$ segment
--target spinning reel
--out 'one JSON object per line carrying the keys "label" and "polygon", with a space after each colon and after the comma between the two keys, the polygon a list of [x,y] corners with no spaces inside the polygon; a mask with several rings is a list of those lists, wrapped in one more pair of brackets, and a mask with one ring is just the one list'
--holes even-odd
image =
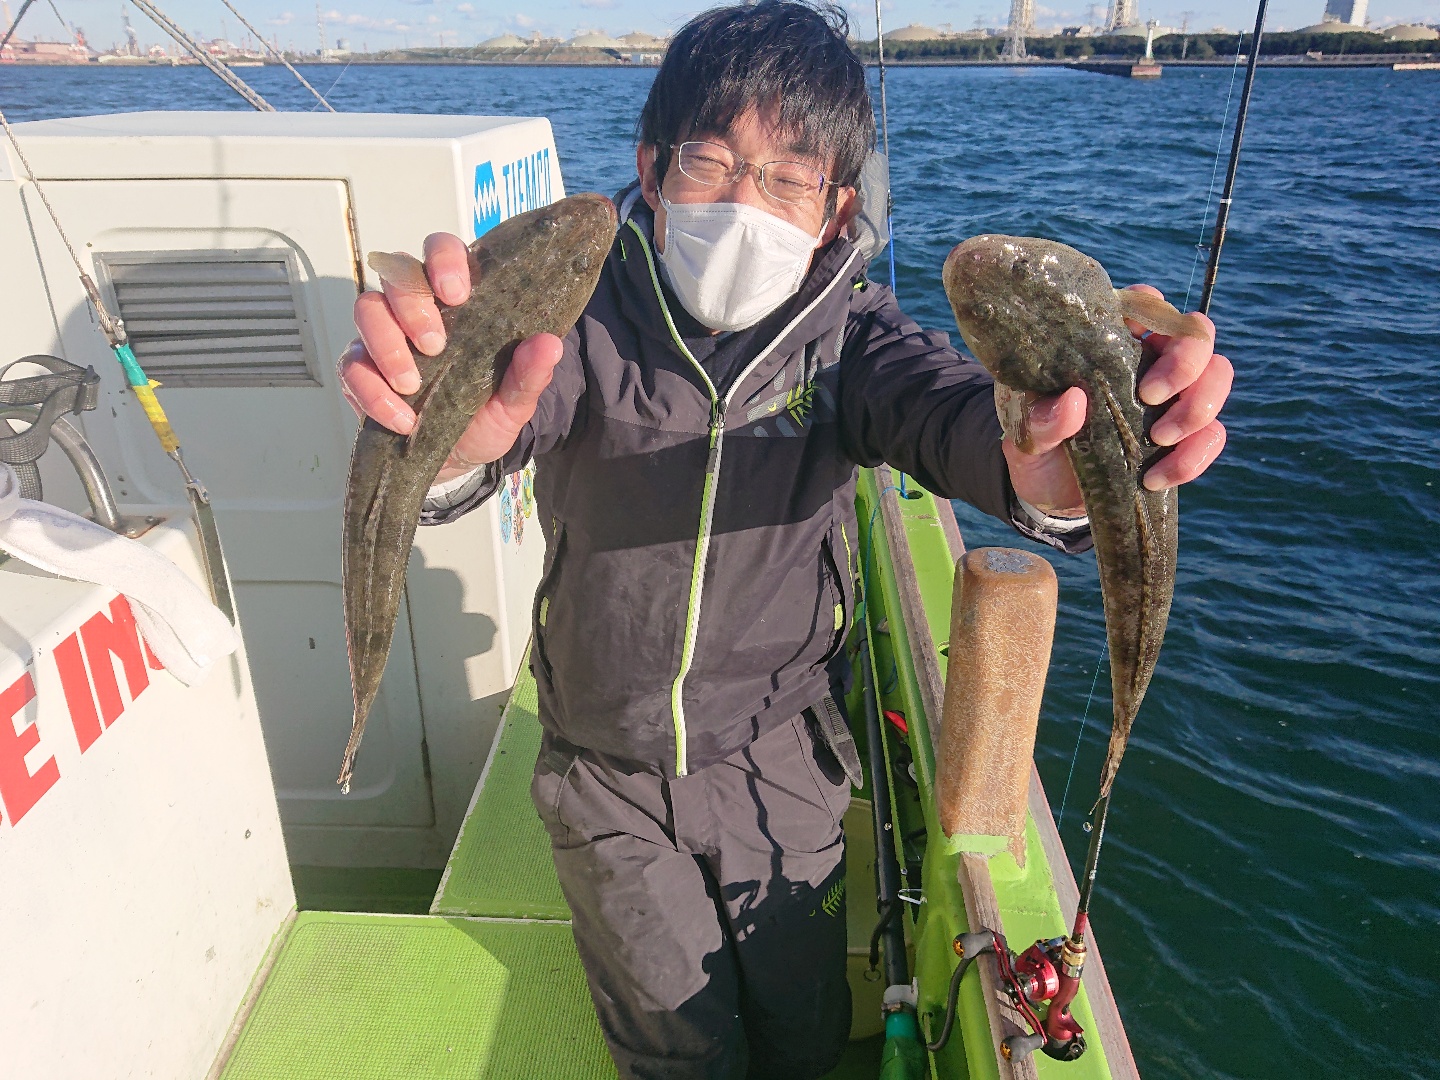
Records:
{"label": "spinning reel", "polygon": [[[1086,1051],[1084,1032],[1069,1009],[1078,990],[1086,952],[1084,941],[1063,937],[1039,940],[1019,955],[1010,950],[1003,933],[984,929],[956,936],[952,946],[961,960],[950,980],[945,1017],[939,1036],[926,1047],[933,1053],[946,1045],[953,1027],[960,983],[968,967],[981,955],[988,952],[995,955],[1003,989],[1030,1028],[1029,1033],[1007,1035],[1000,1047],[1007,1060],[1021,1060],[1038,1049],[1055,1060],[1074,1061]],[[1036,1010],[1044,1007],[1044,1017]]]}

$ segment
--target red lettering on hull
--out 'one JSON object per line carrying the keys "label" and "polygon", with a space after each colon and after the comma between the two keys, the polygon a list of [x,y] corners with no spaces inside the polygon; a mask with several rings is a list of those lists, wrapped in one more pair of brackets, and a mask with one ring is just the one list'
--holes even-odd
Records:
{"label": "red lettering on hull", "polygon": [[88,750],[101,735],[101,723],[95,705],[88,673],[82,653],[77,632],[69,636],[56,646],[53,653],[62,688],[79,747],[82,753]]}
{"label": "red lettering on hull", "polygon": [[[126,709],[113,662],[117,657],[124,672],[129,699],[132,703],[150,685],[150,669],[163,669],[139,633],[131,606],[122,594],[109,603],[109,614],[100,610],[54,648],[53,655],[67,709],[81,754],[89,750]],[[32,723],[17,732],[14,717],[37,696],[33,678],[28,672],[0,695],[0,804],[13,827],[61,777],[53,756],[34,773],[30,773],[24,759],[41,742],[38,726]]]}
{"label": "red lettering on hull", "polygon": [[32,723],[17,731],[14,721],[24,706],[37,697],[32,675],[26,673],[0,695],[0,801],[12,826],[19,822],[60,777],[55,759],[51,756],[34,774],[30,773],[25,761],[26,755],[40,743],[39,728]]}
{"label": "red lettering on hull", "polygon": [[120,658],[132,702],[149,686],[149,675],[133,613],[124,595],[115,598],[110,605],[111,618],[98,611],[81,628],[80,633],[101,714],[107,729],[121,714],[125,708],[116,679],[112,656]]}

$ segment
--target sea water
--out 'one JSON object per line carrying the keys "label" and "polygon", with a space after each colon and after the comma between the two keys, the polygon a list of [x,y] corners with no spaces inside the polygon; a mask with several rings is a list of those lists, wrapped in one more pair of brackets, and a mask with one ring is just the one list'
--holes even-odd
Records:
{"label": "sea water", "polygon": [[[1166,644],[1117,784],[1092,917],[1142,1074],[1150,1079],[1440,1077],[1429,1018],[1440,996],[1440,587],[1435,548],[1440,541],[1440,72],[1266,70],[1258,75],[1234,209],[1212,313],[1236,373],[1224,457],[1182,495],[1180,569]],[[1198,302],[1197,246],[1238,86],[1228,69],[1170,70],[1154,83],[1054,70],[890,69],[888,79],[898,297],[922,325],[953,328],[938,271],[950,245],[982,230],[1041,235],[1073,244],[1101,260],[1118,283],[1152,282],[1178,304]],[[616,191],[634,174],[633,130],[653,69],[330,66],[305,69],[339,110],[545,115],[551,119],[568,190]],[[1103,624],[1093,558],[1056,556],[1062,607],[1037,756],[1071,856],[1081,858],[1109,722],[1108,670],[1101,665]],[[209,74],[199,69],[0,69],[0,103],[12,120],[154,108],[245,108]],[[281,110],[317,104],[284,70],[271,67],[242,73]],[[968,544],[1024,544],[1008,529],[958,506]]]}

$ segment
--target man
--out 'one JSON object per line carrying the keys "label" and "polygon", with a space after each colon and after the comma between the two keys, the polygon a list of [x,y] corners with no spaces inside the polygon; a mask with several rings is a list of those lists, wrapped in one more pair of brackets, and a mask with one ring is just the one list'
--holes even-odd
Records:
{"label": "man", "polygon": [[[1087,402],[1078,388],[1033,405],[1029,453],[1000,438],[988,374],[901,314],[890,291],[871,282],[845,231],[861,207],[855,188],[875,130],[863,69],[846,44],[843,15],[781,0],[702,13],[674,37],[640,118],[636,183],[619,197],[622,225],[591,304],[565,341],[543,335],[520,344],[500,390],[477,415],[436,480],[423,520],[442,522],[477,506],[531,459],[548,556],[535,601],[532,658],[545,734],[531,794],[547,829],[600,1023],[622,1077],[813,1079],[834,1066],[848,1030],[841,821],[850,785],[811,715],[841,675],[859,562],[853,500],[857,465],[894,464],[943,497],[961,497],[1036,538],[1071,551],[1089,545],[1082,498],[1060,443],[1080,428]],[[443,328],[430,295],[406,295],[389,286],[356,302],[357,340],[341,363],[347,392],[362,411],[400,432],[414,417],[399,395],[419,387],[406,339],[432,356],[444,346]],[[1221,450],[1225,433],[1214,417],[1229,391],[1230,365],[1204,341],[1151,339],[1161,354],[1141,386],[1147,402],[1176,398],[1152,433],[1175,450],[1146,474],[1149,487],[1193,480]],[[426,266],[436,294],[452,305],[469,295],[463,243],[440,234],[426,240]]]}

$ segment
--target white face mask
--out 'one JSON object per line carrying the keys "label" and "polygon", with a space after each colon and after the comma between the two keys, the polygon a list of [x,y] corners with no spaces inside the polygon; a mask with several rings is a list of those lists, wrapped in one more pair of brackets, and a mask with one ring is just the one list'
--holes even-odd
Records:
{"label": "white face mask", "polygon": [[667,214],[664,248],[659,254],[666,277],[687,310],[705,327],[716,330],[740,330],[754,325],[798,291],[820,238],[758,208],[735,202],[674,204],[659,196]]}

